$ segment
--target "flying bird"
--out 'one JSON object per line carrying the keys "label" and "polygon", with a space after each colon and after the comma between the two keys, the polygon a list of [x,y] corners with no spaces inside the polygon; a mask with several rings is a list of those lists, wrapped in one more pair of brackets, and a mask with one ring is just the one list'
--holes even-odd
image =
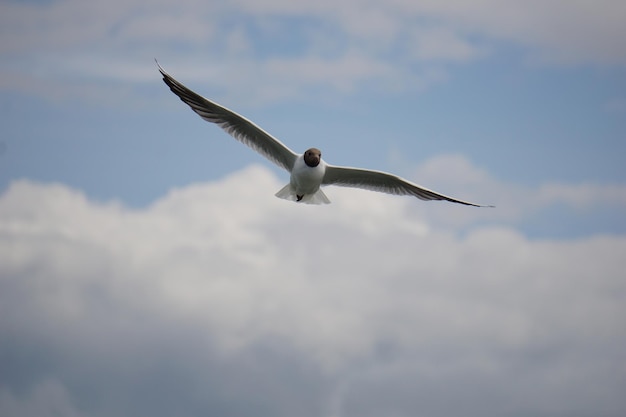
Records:
{"label": "flying bird", "polygon": [[297,154],[277,139],[246,118],[194,92],[168,74],[157,61],[158,68],[163,77],[163,80],[176,95],[204,120],[216,124],[237,140],[245,144],[290,173],[290,182],[274,195],[282,199],[311,204],[327,204],[331,202],[320,188],[322,186],[331,185],[360,188],[389,194],[414,196],[422,200],[443,200],[470,206],[485,207],[480,205],[446,196],[389,173],[378,171],[327,164],[322,158],[322,152],[316,148],[309,148],[302,154]]}

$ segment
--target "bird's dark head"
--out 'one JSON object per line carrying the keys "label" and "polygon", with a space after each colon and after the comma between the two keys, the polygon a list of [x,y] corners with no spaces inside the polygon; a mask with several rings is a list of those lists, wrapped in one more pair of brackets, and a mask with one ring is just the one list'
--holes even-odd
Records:
{"label": "bird's dark head", "polygon": [[319,149],[313,148],[309,148],[303,155],[306,165],[310,167],[314,167],[318,166],[321,160],[321,152]]}

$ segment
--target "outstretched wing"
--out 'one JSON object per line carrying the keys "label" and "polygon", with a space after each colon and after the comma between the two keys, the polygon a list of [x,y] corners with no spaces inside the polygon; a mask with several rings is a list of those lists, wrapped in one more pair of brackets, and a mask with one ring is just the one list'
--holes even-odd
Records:
{"label": "outstretched wing", "polygon": [[415,184],[395,175],[384,172],[355,168],[327,165],[322,185],[333,185],[360,188],[369,190],[398,195],[407,195],[416,197],[422,200],[444,200],[465,205],[480,207],[487,207],[476,204],[452,198]]}
{"label": "outstretched wing", "polygon": [[252,148],[279,166],[291,172],[298,155],[278,140],[249,120],[230,110],[197,94],[169,75],[157,62],[158,67],[164,81],[175,94],[195,112],[206,121],[216,124],[237,140]]}

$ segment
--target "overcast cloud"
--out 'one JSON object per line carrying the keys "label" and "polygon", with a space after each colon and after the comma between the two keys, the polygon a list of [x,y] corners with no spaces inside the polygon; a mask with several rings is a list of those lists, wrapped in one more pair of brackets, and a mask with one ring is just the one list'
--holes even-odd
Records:
{"label": "overcast cloud", "polygon": [[[626,408],[621,392],[625,381],[625,262],[626,240],[623,236],[592,236],[571,241],[530,240],[507,226],[475,226],[462,236],[438,228],[435,221],[417,215],[411,200],[337,188],[327,190],[335,204],[322,208],[287,204],[271,195],[283,184],[265,168],[251,167],[222,180],[177,189],[145,209],[129,209],[117,203],[96,203],[66,186],[23,181],[13,184],[0,200],[0,294],[3,365],[0,414],[15,416],[53,415],[86,416],[142,415],[309,416],[450,416],[537,415],[622,416]],[[484,210],[452,206],[455,213]]]}

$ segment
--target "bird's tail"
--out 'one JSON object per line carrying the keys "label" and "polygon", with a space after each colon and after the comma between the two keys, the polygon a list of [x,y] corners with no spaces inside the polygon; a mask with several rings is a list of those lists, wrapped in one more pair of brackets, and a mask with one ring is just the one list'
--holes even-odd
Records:
{"label": "bird's tail", "polygon": [[309,204],[329,204],[330,201],[320,188],[316,193],[312,194],[305,194],[301,200],[299,201],[298,200],[295,190],[291,184],[288,184],[285,186],[275,194],[276,197],[284,199],[291,201],[295,201],[299,202]]}

